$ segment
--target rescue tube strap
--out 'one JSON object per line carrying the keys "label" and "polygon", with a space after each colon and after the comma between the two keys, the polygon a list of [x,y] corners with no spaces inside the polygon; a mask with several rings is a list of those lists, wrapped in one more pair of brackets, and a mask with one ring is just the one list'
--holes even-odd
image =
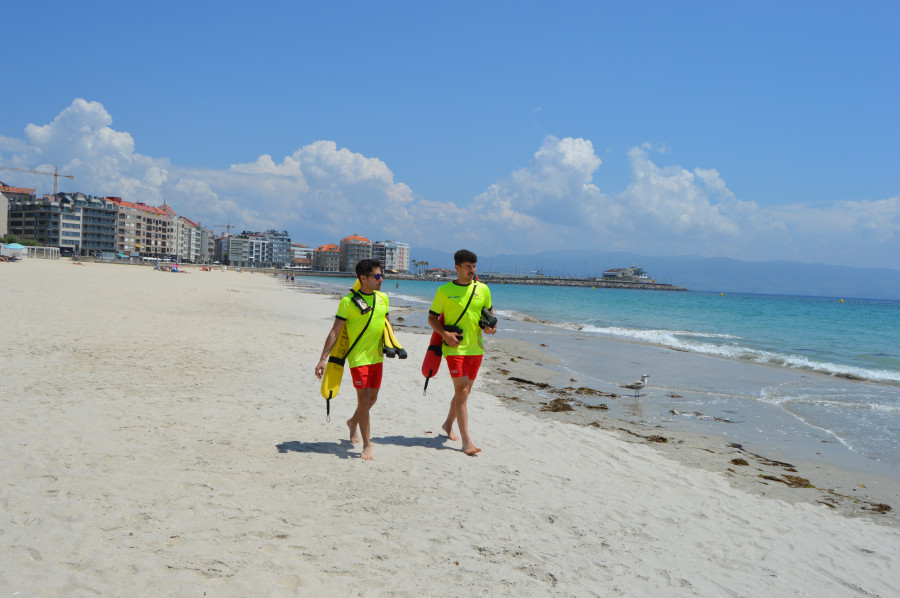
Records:
{"label": "rescue tube strap", "polygon": [[467,303],[462,312],[452,326],[456,326],[461,320],[467,311],[469,306],[470,305],[475,293],[475,288],[477,284],[477,281],[473,281],[472,290],[469,298]]}

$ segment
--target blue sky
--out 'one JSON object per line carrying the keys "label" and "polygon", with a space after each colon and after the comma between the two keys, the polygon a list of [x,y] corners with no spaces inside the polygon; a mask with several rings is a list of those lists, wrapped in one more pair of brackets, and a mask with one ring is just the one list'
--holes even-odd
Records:
{"label": "blue sky", "polygon": [[[486,254],[589,248],[657,255],[721,256],[753,261],[773,259],[900,268],[900,5],[896,2],[579,2],[384,3],[228,2],[157,2],[147,5],[89,2],[18,3],[3,8],[5,36],[0,105],[0,165],[41,169],[54,166],[77,177],[60,188],[157,204],[164,199],[178,211],[205,224],[232,223],[246,229],[286,228],[298,242],[316,246],[355,233],[436,248],[467,246]],[[52,192],[52,178],[0,171],[0,181]]]}

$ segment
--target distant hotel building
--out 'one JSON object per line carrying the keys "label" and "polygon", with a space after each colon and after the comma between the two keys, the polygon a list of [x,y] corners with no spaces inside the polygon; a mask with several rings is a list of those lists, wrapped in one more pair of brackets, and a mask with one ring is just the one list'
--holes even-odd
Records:
{"label": "distant hotel building", "polygon": [[372,258],[376,259],[382,263],[383,269],[387,272],[405,273],[409,271],[410,259],[410,247],[408,244],[390,240],[375,242],[372,247]]}
{"label": "distant hotel building", "polygon": [[10,232],[8,225],[8,211],[11,202],[26,202],[35,200],[35,189],[11,187],[0,181],[0,236],[4,236]]}
{"label": "distant hotel building", "polygon": [[334,244],[327,244],[318,247],[312,253],[312,268],[314,271],[333,272],[337,272],[341,270],[340,266],[341,262],[340,248]]}
{"label": "distant hotel building", "polygon": [[312,269],[312,261],[313,249],[304,245],[296,243],[291,243],[291,249],[293,256],[293,266],[296,268],[306,269],[307,270]]}
{"label": "distant hotel building", "polygon": [[238,235],[222,238],[218,245],[217,252],[221,261],[226,261],[231,265],[239,267],[285,267],[293,264],[293,258],[291,254],[291,241],[286,231],[281,232],[271,230],[264,232],[257,232],[245,231]]}
{"label": "distant hotel building", "polygon": [[46,247],[59,247],[62,254],[77,254],[114,253],[116,249],[117,206],[105,198],[98,198],[80,193],[59,193],[55,195],[45,195],[41,201],[32,196],[11,202],[8,209],[9,229],[10,234],[34,240]]}
{"label": "distant hotel building", "polygon": [[119,207],[118,215],[119,225],[118,229],[117,250],[124,255],[190,261],[190,255],[178,252],[175,240],[175,225],[173,217],[174,213],[166,205],[159,207],[150,206],[142,202],[127,202],[115,196],[108,199]]}
{"label": "distant hotel building", "polygon": [[372,242],[368,239],[360,235],[352,235],[344,238],[340,242],[340,271],[345,272],[354,272],[356,264],[361,260],[372,258]]}
{"label": "distant hotel building", "polygon": [[[315,271],[353,273],[358,262],[364,259],[375,259],[381,262],[383,269],[388,272],[408,272],[410,265],[410,248],[408,244],[391,240],[373,242],[361,235],[355,234],[341,239],[339,246],[334,244],[323,245],[311,251],[311,269]],[[298,254],[295,247],[295,259]]]}

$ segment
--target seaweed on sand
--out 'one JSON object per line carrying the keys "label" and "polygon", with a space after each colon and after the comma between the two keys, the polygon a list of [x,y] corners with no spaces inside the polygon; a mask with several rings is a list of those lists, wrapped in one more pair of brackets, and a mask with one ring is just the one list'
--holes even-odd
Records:
{"label": "seaweed on sand", "polygon": [[508,380],[514,382],[521,384],[533,385],[539,388],[549,388],[551,384],[540,382],[536,382],[529,380],[521,378],[515,377],[509,377]]}
{"label": "seaweed on sand", "polygon": [[785,475],[781,478],[772,475],[760,474],[759,477],[764,479],[782,483],[792,488],[815,488],[809,481],[810,480],[797,476]]}
{"label": "seaweed on sand", "polygon": [[546,403],[542,403],[541,411],[559,412],[570,411],[574,410],[573,406],[566,400],[558,398]]}

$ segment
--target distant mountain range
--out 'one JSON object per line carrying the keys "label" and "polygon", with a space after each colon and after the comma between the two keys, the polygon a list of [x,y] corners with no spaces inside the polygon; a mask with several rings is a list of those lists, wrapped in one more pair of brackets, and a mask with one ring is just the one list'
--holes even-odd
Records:
{"label": "distant mountain range", "polygon": [[[860,268],[785,261],[750,262],[726,258],[706,258],[695,256],[655,257],[623,252],[557,250],[524,255],[479,255],[479,271],[486,272],[527,274],[535,271],[555,276],[599,277],[605,269],[635,265],[644,268],[649,276],[661,283],[668,283],[696,291],[797,295],[900,300],[900,270],[883,268]],[[428,262],[428,267],[453,268],[453,252],[412,247],[412,260]]]}

